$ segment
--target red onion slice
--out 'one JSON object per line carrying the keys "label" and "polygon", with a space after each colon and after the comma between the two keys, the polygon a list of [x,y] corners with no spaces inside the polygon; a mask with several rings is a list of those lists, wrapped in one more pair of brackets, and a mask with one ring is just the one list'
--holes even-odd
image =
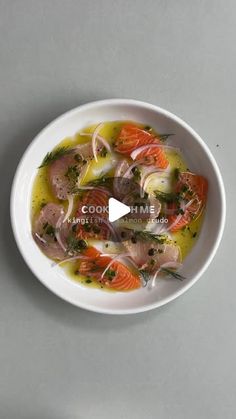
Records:
{"label": "red onion slice", "polygon": [[123,187],[122,189],[123,183],[121,179],[122,178],[124,178],[124,175],[127,170],[128,170],[129,166],[128,162],[124,159],[125,160],[120,160],[116,166],[116,168],[114,176],[113,187],[114,195],[117,196],[121,197],[122,196],[125,194],[125,191]]}
{"label": "red onion slice", "polygon": [[181,200],[180,205],[181,210],[185,212],[193,203],[196,200],[199,206],[199,207],[196,211],[196,215],[198,211],[201,206],[201,201],[198,201],[197,198],[195,198],[191,199],[189,202],[188,201],[185,205],[184,200]]}
{"label": "red onion slice", "polygon": [[183,264],[179,262],[174,261],[171,261],[163,263],[160,267],[161,269],[164,268],[169,268],[178,269],[182,268]]}
{"label": "red onion slice", "polygon": [[62,214],[58,219],[57,224],[56,222],[55,232],[55,236],[57,240],[57,241],[63,250],[65,253],[67,249],[66,248],[61,238],[60,231],[61,233],[61,227],[63,222],[64,216],[63,212]]}
{"label": "red onion slice", "polygon": [[92,149],[94,158],[96,162],[98,162],[97,155],[97,137],[99,133],[99,132],[102,128],[104,125],[104,123],[102,123],[98,124],[98,125],[94,131],[94,133],[92,135]]}
{"label": "red onion slice", "polygon": [[175,146],[159,144],[149,144],[136,148],[138,149],[133,150],[133,151],[130,155],[133,160],[135,160],[138,155],[144,151],[151,148],[156,148],[171,149],[176,151],[180,151],[179,148],[175,147]]}
{"label": "red onion slice", "polygon": [[117,165],[116,168],[114,177],[116,178],[123,177],[126,171],[128,170],[129,166],[128,162],[124,159],[125,160],[120,160]]}
{"label": "red onion slice", "polygon": [[36,232],[35,235],[43,244],[47,244],[47,241],[44,239]]}
{"label": "red onion slice", "polygon": [[154,174],[161,174],[167,177],[171,177],[170,176],[169,172],[165,169],[152,169],[152,171],[149,171],[145,173],[141,176],[140,185],[140,187],[142,191],[143,195],[146,190],[146,188],[148,184],[150,179],[148,178],[150,177]]}
{"label": "red onion slice", "polygon": [[167,208],[167,203],[163,202],[162,205],[163,213],[166,215],[172,215],[174,214],[176,210],[175,208],[170,208],[172,209]]}
{"label": "red onion slice", "polygon": [[153,229],[152,232],[154,234],[162,235],[166,233],[167,232],[167,228],[165,224],[163,223],[156,223],[156,228]]}
{"label": "red onion slice", "polygon": [[114,228],[111,224],[110,222],[103,218],[99,217],[96,218],[100,223],[104,223],[108,228],[111,232],[115,240],[118,241],[119,238],[117,233]]}
{"label": "red onion slice", "polygon": [[183,216],[182,214],[178,214],[178,215],[174,221],[166,228],[166,231],[169,231],[177,225],[182,218]]}
{"label": "red onion slice", "polygon": [[86,175],[88,171],[89,167],[89,163],[88,163],[84,165],[78,177],[76,184],[77,187],[80,187],[80,184],[83,179]]}
{"label": "red onion slice", "polygon": [[71,257],[63,260],[57,263],[54,263],[52,264],[53,268],[54,266],[58,266],[64,263],[76,260],[86,260],[91,259],[91,257],[83,255],[76,255],[78,256]]}
{"label": "red onion slice", "polygon": [[188,209],[189,205],[190,207],[193,202],[194,202],[195,198],[194,198],[192,199],[188,202],[188,203],[184,205],[184,210]]}
{"label": "red onion slice", "polygon": [[74,195],[68,195],[68,206],[67,211],[64,218],[62,222],[63,223],[69,218],[73,210],[74,202]]}
{"label": "red onion slice", "polygon": [[[106,272],[107,272],[114,262],[119,260],[120,259],[129,258],[129,262],[134,266],[137,268],[137,265],[131,260],[130,259],[130,255],[128,254],[123,254],[121,255],[116,255],[108,264],[103,272],[101,276],[101,278],[103,278]],[[105,255],[100,255],[103,256]]]}
{"label": "red onion slice", "polygon": [[132,170],[134,168],[139,165],[143,164],[144,163],[144,159],[142,159],[137,161],[136,161],[130,165],[123,175],[122,177],[127,177],[125,178],[129,177],[130,173]]}
{"label": "red onion slice", "polygon": [[151,287],[152,289],[155,285],[155,283],[159,273],[161,272],[162,268],[168,268],[177,269],[175,270],[182,268],[183,265],[182,264],[178,262],[173,262],[167,262],[161,265],[160,266],[157,270],[152,278],[151,283]]}
{"label": "red onion slice", "polygon": [[[111,147],[107,140],[103,137],[101,135],[97,134],[97,137],[96,135],[97,140],[101,142],[106,149],[111,153],[112,152]],[[84,132],[81,133],[78,135],[91,137],[94,135],[91,133],[82,133]]]}

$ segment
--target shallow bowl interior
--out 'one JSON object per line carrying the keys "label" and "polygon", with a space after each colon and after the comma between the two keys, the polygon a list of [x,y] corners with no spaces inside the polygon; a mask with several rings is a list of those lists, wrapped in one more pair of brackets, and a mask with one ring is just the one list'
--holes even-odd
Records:
{"label": "shallow bowl interior", "polygon": [[[40,281],[56,294],[71,303],[86,309],[98,312],[117,314],[135,313],[148,310],[162,305],[174,299],[188,289],[203,273],[214,256],[222,235],[225,218],[225,200],[224,189],[220,173],[215,161],[209,150],[201,138],[182,120],[170,113],[158,107],[142,102],[131,100],[114,99],[95,102],[81,106],[61,116],[49,125],[33,140],[20,161],[13,183],[11,199],[11,215],[12,225],[17,244],[27,264]],[[132,120],[153,126],[157,131],[175,133],[174,143],[181,148],[190,170],[203,175],[209,180],[209,192],[204,223],[198,240],[193,250],[185,260],[182,272],[187,279],[183,281],[171,280],[167,279],[160,281],[156,287],[150,291],[146,288],[126,293],[112,293],[101,290],[87,288],[69,279],[60,267],[52,268],[52,261],[42,254],[32,238],[30,214],[32,185],[39,165],[45,155],[49,151],[65,137],[73,135],[86,126],[97,122],[112,120]]]}

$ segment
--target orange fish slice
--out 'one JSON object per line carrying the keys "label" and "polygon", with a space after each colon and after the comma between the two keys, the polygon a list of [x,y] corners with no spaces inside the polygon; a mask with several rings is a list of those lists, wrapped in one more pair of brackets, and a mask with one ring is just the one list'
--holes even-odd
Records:
{"label": "orange fish slice", "polygon": [[[82,222],[78,224],[76,233],[78,238],[85,239],[91,238],[108,240],[111,235],[111,231],[108,226],[108,215],[106,211],[98,212],[98,208],[102,207],[106,208],[108,206],[108,202],[110,194],[109,191],[103,188],[97,188],[95,187],[91,190],[86,191],[82,199],[79,204],[76,216],[81,219]],[[88,213],[84,214],[82,210],[83,206],[87,207],[86,210],[90,207],[95,207],[95,213]]]}
{"label": "orange fish slice", "polygon": [[[184,192],[183,197],[188,203],[185,205],[186,209],[183,209],[184,213],[182,214],[173,214],[168,217],[170,227],[172,225],[174,226],[170,228],[171,233],[177,231],[189,224],[193,220],[197,218],[200,214],[205,205],[207,196],[208,184],[207,180],[202,176],[198,175],[188,172],[183,172],[179,174],[179,179],[176,185],[175,192],[178,193],[186,189],[186,192]],[[176,203],[171,203],[168,207],[169,209],[178,210]]]}
{"label": "orange fish slice", "polygon": [[[146,146],[140,147],[140,153],[136,154],[135,152],[135,156],[134,160],[137,161],[143,161],[144,166],[145,165],[152,165],[162,169],[166,169],[168,167],[169,163],[162,148],[162,147],[157,144],[151,144]],[[138,152],[139,149],[135,150]]]}
{"label": "orange fish slice", "polygon": [[107,189],[100,187],[94,187],[94,188],[85,192],[83,197],[79,204],[77,212],[77,216],[79,216],[83,213],[82,211],[82,207],[85,206],[90,207],[94,207],[95,209],[95,213],[94,211],[95,216],[98,215],[101,217],[107,218],[107,213],[103,211],[104,212],[97,211],[98,206],[99,207],[107,207],[110,194],[110,193]]}
{"label": "orange fish slice", "polygon": [[140,278],[132,273],[126,266],[119,262],[115,260],[107,271],[102,278],[102,275],[104,271],[108,265],[112,260],[112,258],[108,256],[102,256],[102,253],[93,247],[89,247],[84,251],[84,255],[92,259],[90,260],[82,261],[80,264],[79,271],[81,275],[91,276],[94,277],[101,283],[112,289],[119,291],[127,291],[136,289],[141,287],[141,283]]}
{"label": "orange fish slice", "polygon": [[152,143],[155,143],[157,140],[155,136],[149,132],[142,129],[133,124],[129,123],[128,123],[123,126],[117,139],[116,138],[115,146],[115,150],[120,153],[123,154],[130,155],[131,152],[137,148],[144,145]]}

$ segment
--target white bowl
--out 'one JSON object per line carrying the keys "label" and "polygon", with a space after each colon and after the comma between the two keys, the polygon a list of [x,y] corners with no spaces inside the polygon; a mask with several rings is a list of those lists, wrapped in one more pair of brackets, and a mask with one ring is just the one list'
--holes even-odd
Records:
{"label": "white bowl", "polygon": [[[67,301],[82,308],[97,312],[113,314],[125,314],[146,311],[164,305],[182,294],[198,280],[213,259],[221,239],[225,222],[225,194],[222,179],[216,163],[211,153],[206,145],[196,132],[183,121],[171,113],[156,106],[139,101],[123,99],[108,99],[87,104],[76,108],[66,113],[55,120],[39,133],[26,150],[18,166],[13,183],[11,197],[11,218],[14,235],[21,254],[32,271],[44,285],[57,295]],[[37,168],[45,155],[49,151],[65,137],[73,135],[87,125],[98,122],[110,120],[132,120],[150,125],[160,132],[175,132],[174,142],[181,148],[190,169],[206,177],[209,183],[209,191],[206,212],[203,226],[196,245],[185,260],[182,272],[187,279],[183,281],[163,279],[152,291],[145,288],[130,292],[124,293],[119,292],[113,293],[102,290],[85,287],[69,279],[60,267],[52,268],[52,261],[42,253],[32,238],[30,214],[32,185],[37,172]]]}

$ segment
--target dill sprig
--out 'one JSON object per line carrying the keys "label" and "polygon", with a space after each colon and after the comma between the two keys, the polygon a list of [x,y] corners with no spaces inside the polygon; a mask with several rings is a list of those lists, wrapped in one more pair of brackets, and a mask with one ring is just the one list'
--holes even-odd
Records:
{"label": "dill sprig", "polygon": [[139,230],[141,231],[134,231],[134,234],[135,238],[138,238],[143,240],[157,242],[155,243],[161,244],[165,243],[167,239],[167,236],[155,234],[153,234],[145,230],[143,231]]}
{"label": "dill sprig", "polygon": [[154,193],[156,197],[159,201],[168,203],[177,202],[180,200],[180,194],[178,194],[170,192],[171,193],[164,192],[157,190],[155,190]]}
{"label": "dill sprig", "polygon": [[171,136],[176,135],[172,133],[169,134],[161,134],[158,136],[159,140],[164,142]]}
{"label": "dill sprig", "polygon": [[78,168],[77,165],[73,165],[75,166],[69,166],[66,173],[65,172],[65,177],[67,177],[68,181],[73,185],[75,185],[77,180],[80,173]]}
{"label": "dill sprig", "polygon": [[[172,276],[174,278],[182,281],[182,280],[186,279],[185,277],[181,275],[177,272],[171,269],[167,268],[161,268],[160,271]],[[147,270],[143,269],[140,269],[139,272],[140,276],[143,281],[143,286],[145,287],[150,279],[151,279],[150,275]]]}
{"label": "dill sprig", "polygon": [[103,177],[93,180],[89,182],[88,183],[89,186],[110,186],[113,180],[113,178],[111,177],[107,177],[103,176]]}
{"label": "dill sprig", "polygon": [[146,287],[147,284],[150,279],[150,276],[148,272],[144,269],[139,269],[139,273],[141,278],[143,282],[143,286]]}
{"label": "dill sprig", "polygon": [[71,149],[67,149],[69,148],[64,146],[59,148],[58,148],[51,152],[48,152],[44,158],[40,166],[38,167],[40,168],[44,167],[50,164],[54,161],[58,159],[64,155],[70,153],[71,151]]}
{"label": "dill sprig", "polygon": [[[111,177],[103,177],[96,179],[86,183],[86,184],[83,185],[83,187],[86,186],[95,186],[93,187],[103,186],[108,188],[112,186],[113,178]],[[72,190],[72,193],[79,193],[84,192],[84,188],[80,188],[79,186],[75,186]]]}
{"label": "dill sprig", "polygon": [[68,247],[67,251],[69,252],[67,253],[79,253],[86,249],[87,248],[87,244],[85,240],[81,239],[77,239],[77,238],[73,236],[69,236],[67,240]]}
{"label": "dill sprig", "polygon": [[177,272],[171,269],[167,268],[161,268],[161,271],[168,274],[169,275],[170,275],[175,278],[182,281],[182,280],[186,279],[185,277],[181,275]]}

